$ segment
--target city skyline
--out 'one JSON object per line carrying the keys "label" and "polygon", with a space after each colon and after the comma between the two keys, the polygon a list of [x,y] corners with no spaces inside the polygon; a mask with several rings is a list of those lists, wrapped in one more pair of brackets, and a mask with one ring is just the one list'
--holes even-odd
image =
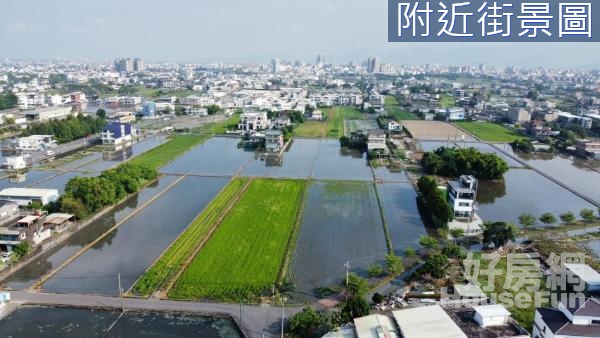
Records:
{"label": "city skyline", "polygon": [[80,5],[72,0],[61,0],[50,3],[36,3],[32,1],[13,2],[0,0],[3,10],[0,14],[0,43],[8,47],[1,52],[0,58],[35,59],[80,59],[110,61],[116,56],[139,55],[150,62],[186,62],[203,63],[218,62],[267,63],[273,58],[314,62],[317,54],[324,54],[330,63],[362,62],[373,55],[385,62],[396,64],[476,64],[483,63],[496,66],[593,68],[599,66],[592,56],[600,52],[600,45],[591,43],[569,43],[564,46],[554,43],[387,43],[387,1],[355,0],[351,2],[337,0],[294,2],[266,0],[251,3],[235,1],[224,3],[211,0],[198,4],[188,0],[172,1],[170,12],[149,2],[131,1],[120,3],[110,0],[92,5]]}

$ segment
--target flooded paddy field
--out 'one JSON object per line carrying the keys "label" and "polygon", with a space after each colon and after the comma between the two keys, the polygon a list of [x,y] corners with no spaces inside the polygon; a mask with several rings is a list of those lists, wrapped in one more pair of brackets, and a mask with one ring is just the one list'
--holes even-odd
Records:
{"label": "flooded paddy field", "polygon": [[163,173],[171,173],[213,176],[232,176],[238,173],[242,167],[254,158],[254,152],[248,151],[244,151],[238,148],[239,138],[221,137],[213,137],[183,155],[160,170]]}
{"label": "flooded paddy field", "polygon": [[350,136],[352,132],[357,130],[361,130],[365,132],[372,129],[379,129],[377,122],[374,120],[370,120],[362,119],[364,120],[348,119],[344,119],[344,130],[346,136]]}
{"label": "flooded paddy field", "polygon": [[373,168],[373,172],[375,179],[388,183],[397,183],[410,182],[404,171],[400,169],[395,169],[381,166],[379,167]]}
{"label": "flooded paddy field", "polygon": [[533,167],[547,174],[557,180],[571,187],[598,202],[600,202],[600,161],[584,160],[570,156],[553,154],[525,154],[517,153],[517,156]]}
{"label": "flooded paddy field", "polygon": [[510,169],[504,176],[504,181],[481,181],[477,197],[479,210],[478,212],[484,221],[504,221],[513,223],[518,225],[518,216],[523,213],[528,213],[537,217],[546,212],[550,212],[557,216],[562,213],[572,211],[577,215],[582,208],[596,209],[593,205],[536,172],[529,169]]}
{"label": "flooded paddy field", "polygon": [[373,181],[373,176],[366,159],[366,154],[359,151],[349,149],[341,148],[338,140],[321,140],[317,157],[314,164],[312,179],[352,180]]}
{"label": "flooded paddy field", "polygon": [[31,286],[43,275],[55,269],[81,249],[96,239],[102,234],[119,222],[124,219],[140,206],[162,191],[178,178],[174,176],[163,176],[156,182],[143,189],[106,214],[93,221],[84,228],[77,231],[64,241],[50,249],[35,260],[26,265],[8,277],[3,284],[12,289],[22,290]]}
{"label": "flooded paddy field", "polygon": [[292,143],[283,155],[283,160],[278,163],[269,163],[265,160],[255,159],[244,168],[242,175],[247,176],[260,176],[278,178],[301,178],[306,179],[311,177],[313,168],[319,149],[321,141],[317,139],[294,139]]}
{"label": "flooded paddy field", "polygon": [[0,180],[0,189],[12,187],[26,187],[36,183],[42,180],[47,179],[60,173],[57,171],[48,171],[32,170],[22,174],[16,174],[10,177],[7,177]]}
{"label": "flooded paddy field", "polygon": [[596,256],[596,257],[600,258],[600,239],[593,239],[595,240],[586,241],[584,245],[592,251]]}
{"label": "flooded paddy field", "polygon": [[194,177],[187,177],[167,191],[88,250],[58,272],[43,285],[44,291],[63,293],[83,293],[117,295],[117,274],[121,273],[121,282],[124,289],[128,290],[153,262],[202,210],[227,182],[228,178]]}
{"label": "flooded paddy field", "polygon": [[296,297],[300,300],[315,299],[317,288],[338,283],[342,280],[345,272],[344,262],[350,261],[351,271],[363,274],[370,265],[382,262],[387,251],[385,236],[374,188],[372,182],[326,181],[312,181],[309,189],[307,202],[305,203],[300,231],[297,239],[291,273],[293,277],[297,293]]}
{"label": "flooded paddy field", "polygon": [[427,235],[427,231],[418,211],[416,200],[416,193],[410,183],[385,183],[376,185],[387,226],[390,238],[394,252],[398,255],[403,255],[403,250],[410,246],[416,249],[419,247],[419,237],[423,235]]}
{"label": "flooded paddy field", "polygon": [[179,337],[234,338],[243,337],[236,325],[231,319],[187,314],[154,313],[129,311],[120,317],[121,313],[116,311],[100,310],[91,310],[79,308],[41,307],[24,306],[15,310],[0,321],[0,336],[16,338],[27,337],[51,338],[58,337]]}

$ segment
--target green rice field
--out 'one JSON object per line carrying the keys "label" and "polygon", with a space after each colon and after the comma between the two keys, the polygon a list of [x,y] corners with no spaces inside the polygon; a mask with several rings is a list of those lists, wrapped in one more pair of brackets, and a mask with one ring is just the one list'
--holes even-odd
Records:
{"label": "green rice field", "polygon": [[248,178],[234,178],[210,203],[201,213],[136,283],[133,288],[134,294],[142,296],[148,296],[158,289],[164,288],[175,276],[186,260],[193,254],[196,249],[206,237],[219,218],[226,210],[241,192],[248,181]]}
{"label": "green rice field", "polygon": [[293,235],[307,183],[302,180],[287,180],[255,179],[250,184],[246,192],[225,218],[213,235],[183,273],[168,294],[170,298],[187,299],[212,299],[227,300],[252,299],[264,294],[270,293],[272,286],[277,282],[282,264],[291,245],[294,240]]}

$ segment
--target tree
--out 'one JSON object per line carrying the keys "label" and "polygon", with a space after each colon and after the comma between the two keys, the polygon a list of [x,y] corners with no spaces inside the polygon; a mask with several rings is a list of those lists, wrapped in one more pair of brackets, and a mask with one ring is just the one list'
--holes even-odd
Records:
{"label": "tree", "polygon": [[432,177],[428,176],[422,176],[417,183],[420,194],[418,198],[418,202],[421,207],[426,205],[429,212],[434,220],[443,223],[441,226],[446,223],[452,220],[454,215],[452,209],[447,201],[443,192],[438,189],[436,180]]}
{"label": "tree", "polygon": [[594,213],[593,210],[585,208],[580,211],[580,215],[586,222],[591,223],[591,222],[595,221],[596,218]]}
{"label": "tree", "polygon": [[551,213],[550,212],[546,212],[539,217],[539,220],[546,225],[550,225],[556,223],[557,221],[556,217]]}
{"label": "tree", "polygon": [[369,286],[367,281],[363,278],[353,273],[350,273],[348,277],[348,281],[347,290],[348,294],[358,296],[363,296],[368,292]]}
{"label": "tree", "polygon": [[419,244],[424,247],[429,249],[433,249],[438,248],[439,245],[439,241],[436,239],[430,236],[422,235],[419,240]]}
{"label": "tree", "polygon": [[310,307],[306,307],[301,311],[291,317],[288,322],[288,326],[291,332],[295,333],[301,337],[314,337],[319,335],[321,327],[323,324],[323,317],[318,313]]}
{"label": "tree", "polygon": [[207,113],[210,115],[214,115],[220,112],[221,110],[221,108],[217,105],[213,104],[208,106],[207,107]]}
{"label": "tree", "polygon": [[23,240],[13,248],[14,256],[18,259],[27,255],[31,248],[29,241]]}
{"label": "tree", "polygon": [[88,211],[81,201],[71,196],[66,195],[61,197],[60,202],[60,210],[66,213],[73,214],[76,218],[80,220],[84,219],[88,216],[89,212]]}
{"label": "tree", "polygon": [[177,116],[181,116],[185,114],[185,108],[182,106],[179,105],[175,107],[175,115]]}
{"label": "tree", "polygon": [[446,268],[448,264],[448,257],[442,254],[438,254],[434,255],[429,255],[426,259],[424,265],[420,269],[421,273],[426,274],[430,274],[434,278],[441,278],[445,276],[446,272]]}
{"label": "tree", "polygon": [[11,117],[8,117],[4,118],[4,124],[7,125],[14,125],[15,123],[15,118]]}
{"label": "tree", "polygon": [[559,215],[559,216],[561,220],[564,224],[573,224],[576,220],[576,219],[575,215],[571,212],[570,211]]}
{"label": "tree", "polygon": [[385,299],[386,298],[382,295],[376,292],[377,293],[374,293],[372,297],[372,301],[376,304],[378,304],[382,303]]}
{"label": "tree", "polygon": [[515,240],[515,230],[513,225],[502,222],[495,222],[491,223],[484,223],[483,244],[487,246],[493,243],[496,248],[500,248],[506,244],[510,240]]}
{"label": "tree", "polygon": [[472,175],[483,180],[493,180],[502,178],[504,173],[509,169],[507,162],[497,155],[493,153],[483,153],[472,147],[468,148],[451,148],[441,147],[433,152],[426,152],[423,156],[421,163],[426,173],[435,175],[439,175],[449,177],[456,177],[462,175]]}
{"label": "tree", "polygon": [[363,297],[359,296],[351,296],[346,302],[342,309],[342,313],[344,318],[348,321],[352,319],[365,316],[369,314],[369,305]]}
{"label": "tree", "polygon": [[383,274],[383,268],[379,265],[376,264],[369,267],[367,270],[369,277],[375,277],[379,276]]}
{"label": "tree", "polygon": [[523,213],[518,217],[519,222],[524,228],[529,229],[534,227],[537,220],[536,220],[535,216],[531,215],[532,214]]}
{"label": "tree", "polygon": [[101,119],[105,119],[106,117],[106,111],[104,109],[100,108],[96,111],[96,116]]}
{"label": "tree", "polygon": [[442,249],[442,253],[448,257],[451,258],[455,258],[462,259],[466,258],[467,254],[464,248],[458,245],[454,244],[449,244]]}
{"label": "tree", "polygon": [[401,258],[392,253],[389,254],[385,256],[386,262],[386,268],[387,272],[391,275],[397,275],[403,273],[405,269]]}

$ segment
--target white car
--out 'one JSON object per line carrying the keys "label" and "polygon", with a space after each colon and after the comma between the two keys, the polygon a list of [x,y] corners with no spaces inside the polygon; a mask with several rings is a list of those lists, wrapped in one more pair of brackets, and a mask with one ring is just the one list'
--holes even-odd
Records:
{"label": "white car", "polygon": [[12,257],[13,252],[11,251],[7,252],[2,252],[0,260],[3,262],[1,263],[5,263],[9,262],[11,255]]}
{"label": "white car", "polygon": [[54,152],[52,150],[48,150],[47,152],[46,150],[46,156],[54,156]]}

